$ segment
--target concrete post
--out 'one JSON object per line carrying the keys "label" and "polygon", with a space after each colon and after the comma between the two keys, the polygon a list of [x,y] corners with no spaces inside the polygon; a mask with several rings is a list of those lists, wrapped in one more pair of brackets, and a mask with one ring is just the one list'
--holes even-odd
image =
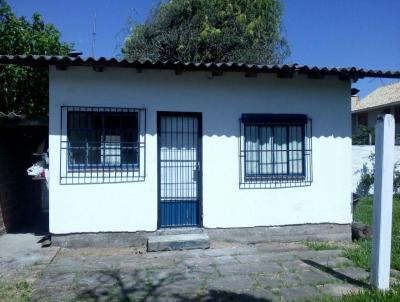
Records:
{"label": "concrete post", "polygon": [[389,289],[390,273],[391,242],[392,226],[393,181],[394,155],[395,121],[391,114],[386,114],[378,118],[375,129],[376,138],[375,139],[375,169],[374,192],[373,215],[373,230],[372,253],[371,284],[375,287],[381,290],[385,290]]}

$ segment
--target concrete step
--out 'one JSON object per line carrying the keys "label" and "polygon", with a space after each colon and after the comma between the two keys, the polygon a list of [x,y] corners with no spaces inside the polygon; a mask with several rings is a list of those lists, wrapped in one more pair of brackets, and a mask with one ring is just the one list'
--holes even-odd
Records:
{"label": "concrete step", "polygon": [[210,247],[209,238],[206,233],[195,233],[193,234],[188,234],[166,235],[157,235],[149,237],[147,243],[147,251],[150,252],[166,251],[177,250],[200,249],[206,249]]}
{"label": "concrete step", "polygon": [[181,228],[163,228],[156,231],[156,235],[172,235],[191,234],[199,234],[204,233],[204,229],[203,228],[193,227],[183,227]]}

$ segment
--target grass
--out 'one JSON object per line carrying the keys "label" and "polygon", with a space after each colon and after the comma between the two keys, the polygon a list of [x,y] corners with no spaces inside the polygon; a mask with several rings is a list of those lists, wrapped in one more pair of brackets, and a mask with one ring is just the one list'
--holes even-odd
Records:
{"label": "grass", "polygon": [[[392,233],[392,247],[391,266],[393,269],[400,270],[400,195],[395,195],[393,199],[393,210]],[[370,270],[371,260],[371,240],[361,240],[356,242],[356,246],[345,250],[343,254],[360,267]],[[368,225],[372,225],[373,205],[372,197],[365,197],[360,200],[354,212],[354,221],[360,222]]]}
{"label": "grass", "polygon": [[32,301],[31,295],[32,293],[32,286],[25,281],[17,281],[19,282],[10,283],[0,282],[0,301],[10,301],[27,302]]}
{"label": "grass", "polygon": [[339,298],[332,297],[328,297],[313,299],[312,302],[318,302],[322,301],[327,302],[366,302],[370,301],[377,302],[400,301],[400,286],[395,286],[388,291],[384,292],[375,290],[369,289],[371,290],[366,290],[362,292],[352,294],[348,294],[343,296]]}

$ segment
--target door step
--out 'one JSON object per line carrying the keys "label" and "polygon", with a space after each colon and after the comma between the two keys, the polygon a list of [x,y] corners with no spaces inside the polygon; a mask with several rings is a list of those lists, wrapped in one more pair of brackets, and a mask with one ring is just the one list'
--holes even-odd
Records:
{"label": "door step", "polygon": [[209,236],[205,233],[193,233],[189,234],[163,235],[157,235],[149,237],[147,243],[147,251],[150,252],[166,251],[179,250],[202,249],[206,249],[210,247]]}

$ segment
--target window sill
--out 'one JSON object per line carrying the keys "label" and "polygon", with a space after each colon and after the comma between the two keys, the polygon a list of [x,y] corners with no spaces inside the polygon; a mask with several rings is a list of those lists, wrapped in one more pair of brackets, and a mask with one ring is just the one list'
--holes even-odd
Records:
{"label": "window sill", "polygon": [[77,168],[79,167],[73,168],[69,168],[67,169],[67,173],[94,173],[98,174],[111,173],[132,172],[137,172],[141,171],[139,166],[125,168],[111,167],[107,167],[97,166],[99,167],[85,168]]}
{"label": "window sill", "polygon": [[304,175],[292,176],[284,175],[280,176],[276,175],[272,176],[273,175],[269,176],[245,176],[245,179],[244,179],[246,183],[258,183],[279,182],[283,182],[281,183],[288,182],[302,182],[306,181],[306,177]]}

